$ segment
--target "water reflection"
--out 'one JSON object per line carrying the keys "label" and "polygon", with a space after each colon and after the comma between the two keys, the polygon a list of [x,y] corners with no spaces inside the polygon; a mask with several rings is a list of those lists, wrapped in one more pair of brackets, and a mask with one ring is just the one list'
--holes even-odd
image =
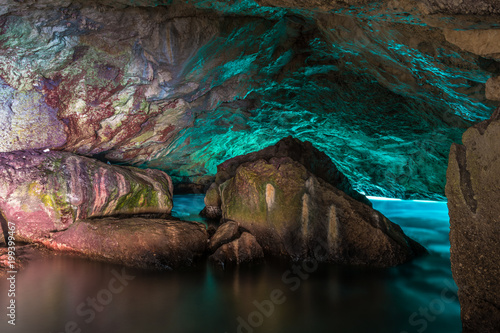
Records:
{"label": "water reflection", "polygon": [[[17,289],[18,318],[16,328],[10,327],[5,319],[0,322],[0,332],[63,333],[68,322],[74,321],[76,326],[67,332],[97,333],[106,332],[140,333],[181,332],[271,332],[275,333],[332,332],[436,332],[443,333],[460,331],[459,307],[456,297],[456,287],[452,281],[449,261],[448,222],[445,204],[374,201],[374,205],[394,221],[400,223],[406,232],[430,249],[430,255],[392,269],[371,269],[322,265],[305,269],[274,262],[251,267],[243,267],[223,271],[205,264],[181,271],[160,273],[127,270],[126,274],[135,277],[120,292],[113,294],[110,302],[105,296],[111,281],[122,268],[108,265],[58,256],[49,260],[34,262],[18,274]],[[83,303],[86,310],[91,309],[86,303],[94,298],[102,306],[95,310],[95,318],[87,324],[90,315],[80,316],[76,310]],[[200,197],[195,197],[197,204],[187,204],[179,214],[192,215],[200,210]],[[0,282],[1,295],[6,295],[7,283],[4,278]],[[272,303],[273,293],[281,292],[280,304]],[[7,297],[0,297],[0,308],[5,309]],[[188,202],[192,196],[180,198]]]}

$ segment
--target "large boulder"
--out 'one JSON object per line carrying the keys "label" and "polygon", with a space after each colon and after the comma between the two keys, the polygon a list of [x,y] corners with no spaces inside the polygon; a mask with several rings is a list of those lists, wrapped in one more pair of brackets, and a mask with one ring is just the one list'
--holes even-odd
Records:
{"label": "large boulder", "polygon": [[220,193],[220,185],[234,177],[239,166],[244,163],[262,160],[268,161],[273,158],[287,157],[294,161],[298,162],[314,175],[358,200],[370,206],[372,205],[367,198],[353,189],[348,179],[338,169],[329,157],[323,152],[315,148],[312,143],[307,141],[303,142],[290,136],[279,141],[274,145],[261,150],[244,155],[235,157],[226,161],[218,166],[215,181],[209,188],[205,197],[205,208],[201,214],[209,218],[215,219],[222,217]]}
{"label": "large boulder", "polygon": [[16,224],[16,240],[29,242],[44,239],[51,232],[67,229],[75,221],[88,218],[115,215],[126,215],[144,213],[153,213],[170,214],[172,207],[172,197],[173,187],[170,177],[160,170],[143,170],[131,167],[112,166],[95,160],[64,152],[45,152],[32,150],[7,153],[0,153],[0,212],[6,220]]}
{"label": "large boulder", "polygon": [[455,144],[451,147],[447,177],[446,192],[450,217],[451,260],[453,276],[459,288],[458,293],[461,306],[461,313],[464,332],[500,332],[500,242],[500,109],[498,109],[490,119],[474,126],[463,134],[463,145]]}
{"label": "large boulder", "polygon": [[200,223],[171,220],[136,218],[127,219],[113,218],[104,218],[78,221],[70,226],[67,230],[56,233],[51,237],[43,241],[44,245],[51,249],[70,253],[96,260],[114,263],[137,268],[161,270],[171,269],[190,265],[197,259],[204,256],[207,245],[208,235],[204,226]]}
{"label": "large boulder", "polygon": [[[313,159],[318,153],[306,153],[304,157],[299,157],[300,151],[286,154],[281,145],[314,149],[309,143],[302,143],[295,139],[287,138],[272,149],[278,156],[267,159],[253,157],[269,155],[256,153],[250,158],[238,158],[225,163],[219,167],[218,181],[226,180],[216,187],[220,196],[222,218],[226,221],[237,221],[240,226],[256,237],[265,254],[283,256],[298,260],[307,259],[357,265],[390,266],[401,264],[424,252],[424,248],[404,234],[401,228],[365,203],[366,198],[360,202],[347,193],[354,194],[358,199],[361,195],[353,191],[348,181],[336,168],[331,172],[326,171],[325,165],[334,165],[331,161],[322,160],[322,165],[313,163]],[[312,171],[321,170],[318,176]],[[265,153],[270,154],[271,149],[265,149]],[[337,184],[343,191],[332,184]],[[325,175],[332,175],[328,179]]]}

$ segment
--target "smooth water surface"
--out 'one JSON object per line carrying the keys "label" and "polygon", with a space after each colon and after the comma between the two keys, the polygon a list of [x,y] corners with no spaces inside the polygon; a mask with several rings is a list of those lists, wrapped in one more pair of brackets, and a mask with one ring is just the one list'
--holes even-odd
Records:
{"label": "smooth water surface", "polygon": [[206,219],[198,215],[205,206],[204,201],[204,195],[196,194],[186,194],[184,195],[175,195],[173,199],[174,203],[174,206],[172,210],[172,216],[182,219],[182,220],[199,222],[207,225]]}
{"label": "smooth water surface", "polygon": [[[343,267],[332,265],[293,267],[283,264],[272,263],[223,271],[208,264],[176,272],[155,273],[131,270],[99,263],[61,257],[34,262],[17,275],[17,326],[8,326],[5,313],[1,315],[0,332],[39,333],[82,332],[87,333],[239,332],[300,333],[342,332],[453,333],[460,332],[459,306],[450,269],[448,232],[449,227],[446,203],[373,200],[374,207],[402,226],[406,233],[429,249],[430,255],[390,270]],[[197,215],[203,207],[203,195],[176,196],[174,216],[201,221]],[[0,281],[0,309],[6,313],[7,299],[7,282],[3,277]],[[116,275],[121,275],[122,282],[116,279]],[[92,308],[93,297],[97,303]]]}

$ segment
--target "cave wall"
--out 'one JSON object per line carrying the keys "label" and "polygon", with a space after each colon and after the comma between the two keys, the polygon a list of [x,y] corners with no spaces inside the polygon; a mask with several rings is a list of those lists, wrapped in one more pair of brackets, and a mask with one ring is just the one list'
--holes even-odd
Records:
{"label": "cave wall", "polygon": [[22,3],[7,0],[0,9],[0,123],[1,129],[0,152],[32,148],[50,148],[74,152],[113,162],[160,169],[168,172],[175,181],[208,182],[207,177],[215,174],[217,165],[227,159],[266,147],[289,135],[309,141],[329,155],[358,190],[373,195],[408,198],[443,198],[448,149],[452,142],[459,142],[463,131],[473,123],[488,118],[497,102],[486,100],[487,81],[491,100],[495,98],[494,76],[500,72],[495,43],[478,42],[494,39],[494,23],[470,15],[450,20],[449,13],[482,14],[426,1],[415,3],[407,1],[353,1],[354,8],[338,2],[301,2],[285,9],[279,1],[237,1],[231,4],[215,1],[193,1],[187,4],[175,1],[26,1]]}
{"label": "cave wall", "polygon": [[463,145],[454,144],[451,148],[447,177],[446,192],[450,217],[450,230],[451,260],[453,276],[459,288],[458,294],[461,306],[461,315],[463,326],[463,332],[498,332],[500,328],[500,281],[498,277],[500,273],[499,259],[500,219],[499,215],[500,189],[500,108],[491,116],[491,118],[472,127],[465,132],[463,138]]}

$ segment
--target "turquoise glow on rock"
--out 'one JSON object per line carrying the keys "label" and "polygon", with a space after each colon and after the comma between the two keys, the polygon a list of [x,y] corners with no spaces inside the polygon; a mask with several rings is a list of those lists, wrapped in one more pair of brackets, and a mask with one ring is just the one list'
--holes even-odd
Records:
{"label": "turquoise glow on rock", "polygon": [[[6,32],[0,39],[4,44],[0,51],[0,70],[5,81],[16,91],[35,90],[47,78],[57,89],[43,92],[59,117],[70,123],[68,150],[90,155],[100,155],[112,161],[166,170],[176,180],[199,181],[201,177],[214,175],[218,164],[230,158],[266,147],[289,135],[309,141],[329,155],[359,191],[375,196],[443,199],[448,150],[451,143],[460,141],[463,131],[473,123],[488,118],[495,105],[484,99],[485,82],[491,74],[478,65],[479,58],[448,43],[439,28],[431,27],[407,13],[381,13],[378,5],[337,10],[327,13],[259,6],[254,0],[220,1],[171,1],[157,1],[139,0],[131,3],[138,5],[166,5],[160,9],[112,9],[105,15],[91,10],[95,24],[83,29],[70,20],[85,12],[60,15],[59,8],[48,10],[40,9],[23,16],[5,15]],[[113,81],[100,77],[97,63],[124,71]],[[118,51],[109,49],[107,40],[123,40]],[[107,18],[121,27],[107,26]],[[155,20],[146,16],[158,12]],[[6,89],[2,95],[15,96]]]}
{"label": "turquoise glow on rock", "polygon": [[[318,22],[314,19],[281,9],[268,10],[264,7],[255,7],[252,1],[240,1],[230,9],[217,1],[213,4],[218,11],[236,13],[239,8],[254,8],[262,16],[273,14],[274,21],[249,19],[225,35],[215,38],[198,51],[185,69],[187,78],[200,78],[205,91],[231,88],[232,92],[224,100],[199,106],[193,126],[185,129],[168,148],[168,155],[145,166],[165,168],[177,179],[215,174],[217,165],[230,158],[264,148],[289,135],[311,142],[321,150],[325,151],[351,180],[357,190],[373,195],[392,197],[442,199],[445,180],[446,159],[451,143],[460,141],[462,133],[471,123],[485,119],[491,114],[492,105],[484,100],[484,84],[490,75],[478,67],[475,56],[437,47],[429,55],[425,48],[408,45],[408,35],[403,31],[391,28],[384,18],[371,18],[370,24],[365,24],[365,18],[344,12],[332,22]],[[421,34],[430,29],[423,24],[412,24]],[[198,2],[197,6],[205,7],[208,3]]]}

